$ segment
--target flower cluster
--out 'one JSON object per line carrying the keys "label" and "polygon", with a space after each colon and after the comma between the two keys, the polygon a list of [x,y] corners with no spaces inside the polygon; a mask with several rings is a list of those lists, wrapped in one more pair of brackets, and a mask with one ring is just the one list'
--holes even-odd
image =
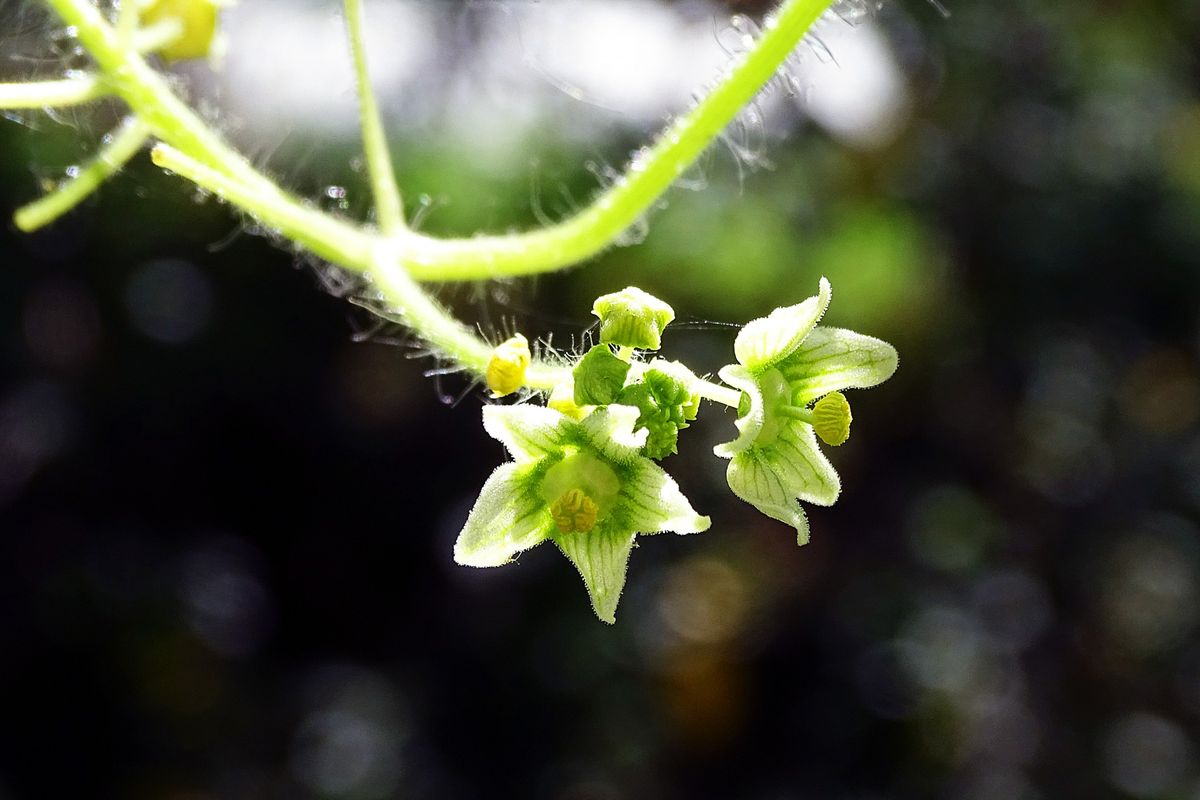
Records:
{"label": "flower cluster", "polygon": [[[796,527],[799,544],[808,542],[808,523],[799,501],[831,505],[841,491],[838,475],[817,444],[817,438],[834,447],[847,441],[851,420],[850,404],[841,390],[874,386],[890,376],[897,367],[896,351],[884,341],[818,324],[830,301],[830,285],[822,278],[818,295],[745,325],[733,344],[737,363],[719,370],[720,379],[738,392],[704,382],[682,364],[661,359],[645,360],[643,351],[657,349],[674,313],[666,304],[633,287],[598,299],[593,310],[601,320],[600,343],[583,354],[542,405],[491,405],[484,408],[484,429],[505,446],[513,458],[489,477],[455,544],[456,562],[477,567],[499,566],[544,541],[551,540],[580,572],[598,618],[611,624],[624,583],[628,560],[638,534],[702,532],[711,521],[695,511],[674,480],[656,463],[677,451],[678,434],[697,418],[702,395],[737,406],[737,438],[716,448],[716,454],[730,460],[726,476],[733,493],[768,515]],[[487,367],[487,381],[495,398],[518,390],[529,362],[527,341],[518,335],[498,347]]]}

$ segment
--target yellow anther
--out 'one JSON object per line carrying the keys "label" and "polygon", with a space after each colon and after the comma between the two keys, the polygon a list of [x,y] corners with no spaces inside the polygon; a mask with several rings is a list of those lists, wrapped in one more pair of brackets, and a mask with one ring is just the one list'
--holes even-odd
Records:
{"label": "yellow anther", "polygon": [[520,334],[516,334],[495,348],[487,364],[485,378],[493,397],[503,397],[516,391],[524,385],[526,371],[531,361],[531,355],[527,340]]}
{"label": "yellow anther", "polygon": [[181,36],[158,51],[163,58],[169,61],[208,57],[216,35],[218,10],[221,4],[215,0],[154,0],[143,13],[141,20],[144,26],[171,20],[177,20],[183,27]]}
{"label": "yellow anther", "polygon": [[585,533],[591,530],[595,526],[598,510],[596,503],[580,489],[571,489],[562,494],[551,506],[550,511],[556,526],[561,533]]}
{"label": "yellow anther", "polygon": [[818,436],[828,445],[837,446],[848,440],[852,417],[851,408],[845,396],[839,392],[832,392],[821,398],[813,408],[813,426]]}

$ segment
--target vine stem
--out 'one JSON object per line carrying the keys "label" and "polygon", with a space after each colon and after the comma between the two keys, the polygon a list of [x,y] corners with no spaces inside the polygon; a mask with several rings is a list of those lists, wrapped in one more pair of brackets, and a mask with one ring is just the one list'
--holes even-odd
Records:
{"label": "vine stem", "polygon": [[582,211],[561,223],[524,233],[450,240],[413,237],[405,264],[416,279],[463,280],[527,275],[552,271],[589,259],[606,248],[641,217],[692,164],[776,73],[815,22],[833,5],[834,0],[787,0],[764,22],[762,34],[747,52],[731,65],[714,87],[687,113],[661,133],[652,148],[637,153],[617,182]]}
{"label": "vine stem", "polygon": [[18,209],[13,216],[14,222],[19,229],[25,232],[31,232],[47,225],[77,205],[105,181],[123,167],[146,143],[148,132],[137,117],[129,116],[108,138],[108,142],[94,158],[75,175],[41,198]]}
{"label": "vine stem", "polygon": [[[258,188],[240,183],[161,142],[152,149],[151,158],[155,164],[180,175],[236,206],[249,209],[256,219],[323,258],[336,262],[343,258],[366,259],[370,266],[366,273],[390,312],[395,313],[442,355],[467,371],[483,375],[494,348],[452,316],[424,291],[398,262],[394,250],[398,245],[394,239],[364,236],[348,241],[353,250],[344,253],[330,244],[356,235],[355,229],[313,209],[296,208],[290,205],[265,202]],[[570,367],[535,360],[527,368],[524,386],[539,391],[547,391],[570,378]],[[737,408],[741,392],[698,378],[693,388],[704,398]],[[346,229],[330,233],[321,227],[339,225]],[[635,369],[644,366],[635,362]]]}
{"label": "vine stem", "polygon": [[[834,0],[787,0],[764,22],[762,34],[695,106],[661,134],[654,145],[630,163],[626,173],[588,207],[564,222],[524,233],[440,239],[405,230],[393,234],[399,246],[392,248],[398,261],[417,280],[464,281],[545,273],[576,264],[601,252],[632,224],[677,180],[771,78],[817,19],[833,4]],[[250,165],[171,92],[169,85],[138,53],[121,46],[120,38],[89,0],[45,0],[76,33],[111,82],[113,91],[141,116],[156,137],[235,180],[271,190],[267,194],[272,203],[304,207],[303,202],[288,195]],[[372,248],[365,249],[356,260],[338,262],[342,267],[359,272],[369,271]],[[352,238],[379,235],[362,228],[356,236],[324,249],[349,250]],[[326,231],[346,233],[351,225],[326,226]]]}
{"label": "vine stem", "polygon": [[0,109],[34,109],[48,107],[65,107],[87,103],[98,99],[110,93],[109,89],[99,77],[89,74],[78,77],[47,81],[6,83],[0,83]]}
{"label": "vine stem", "polygon": [[138,115],[154,136],[169,142],[200,160],[244,182],[264,187],[275,184],[255,170],[243,157],[227,144],[196,114],[172,92],[164,76],[155,71],[135,48],[129,47],[116,29],[106,21],[98,7],[88,0],[44,0],[76,34],[79,40],[99,66],[112,93],[118,95]]}
{"label": "vine stem", "polygon": [[[663,132],[650,149],[638,153],[623,176],[588,207],[567,221],[529,232],[442,240],[405,229],[401,204],[369,80],[363,48],[361,0],[344,0],[360,96],[366,152],[382,233],[329,216],[287,193],[247,162],[172,92],[164,77],[154,70],[89,0],[44,0],[77,34],[102,71],[105,83],[89,89],[95,93],[106,87],[128,104],[149,131],[164,142],[152,151],[155,162],[215,192],[306,249],[349,270],[366,274],[421,336],[455,362],[477,374],[484,372],[492,347],[452,317],[416,285],[417,280],[457,281],[536,274],[555,270],[587,260],[611,244],[662,195],[757,94],[834,0],[786,0],[764,24],[762,34],[695,107]],[[538,362],[528,371],[529,388],[546,389],[562,380],[566,368]],[[733,390],[705,382],[700,394],[714,401],[736,406]],[[36,105],[55,105],[41,94]]]}
{"label": "vine stem", "polygon": [[370,81],[365,52],[365,28],[362,0],[344,0],[345,17],[359,99],[364,155],[371,182],[377,220],[385,237],[396,234],[406,229],[402,201],[397,184],[377,103]]}

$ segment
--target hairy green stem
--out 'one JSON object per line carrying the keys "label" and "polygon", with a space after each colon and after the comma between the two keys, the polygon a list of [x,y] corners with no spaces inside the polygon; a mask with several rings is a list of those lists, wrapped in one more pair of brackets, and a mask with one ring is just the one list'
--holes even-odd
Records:
{"label": "hairy green stem", "polygon": [[[155,164],[178,174],[236,206],[246,210],[259,222],[322,257],[336,263],[348,261],[367,264],[366,275],[380,292],[388,311],[397,315],[437,352],[473,374],[483,375],[494,347],[451,316],[425,292],[399,264],[394,250],[402,245],[398,240],[366,235],[355,227],[338,221],[314,209],[305,209],[292,202],[283,203],[273,202],[256,188],[241,184],[165,144],[157,144],[150,155]],[[526,372],[525,385],[534,390],[548,390],[570,378],[570,368],[542,361],[533,361]],[[741,393],[714,383],[698,380],[695,387],[702,397],[736,408]]]}
{"label": "hairy green stem", "polygon": [[[361,0],[346,0],[347,20],[359,89],[366,156],[383,235],[323,213],[278,188],[237,153],[172,92],[167,83],[105,19],[90,0],[45,0],[76,33],[104,74],[108,88],[126,102],[152,134],[166,143],[153,149],[153,161],[213,191],[300,246],[344,268],[368,274],[421,337],[467,369],[480,374],[485,369],[492,347],[450,316],[418,287],[414,280],[465,280],[534,274],[555,270],[586,260],[610,245],[664,193],[765,85],[833,0],[785,0],[752,48],[741,56],[708,94],[629,164],[627,173],[583,211],[561,223],[527,233],[438,240],[403,228],[403,211],[367,71],[363,49]],[[59,91],[10,89],[11,104],[0,86],[0,107],[51,105],[104,90],[94,78],[95,86],[50,87]],[[565,368],[541,363],[531,366],[527,385],[542,390],[563,379]],[[702,396],[735,407],[740,398],[735,391],[703,381]]]}
{"label": "hairy green stem", "polygon": [[99,153],[74,176],[43,197],[17,210],[13,218],[16,225],[21,231],[30,232],[45,226],[70,210],[94,191],[107,179],[120,170],[144,145],[148,136],[148,129],[135,117],[131,116],[125,119],[121,126],[109,136],[109,140]]}
{"label": "hairy green stem", "polygon": [[385,235],[394,235],[405,228],[402,200],[398,188],[376,99],[371,86],[365,51],[364,17],[361,0],[344,0],[345,17],[359,99],[364,154],[373,194],[378,225]]}
{"label": "hairy green stem", "polygon": [[0,83],[0,108],[13,110],[22,109],[55,108],[84,104],[99,99],[111,93],[104,81],[97,76],[88,74],[78,77],[47,81],[7,83]]}
{"label": "hairy green stem", "polygon": [[[483,376],[494,348],[450,315],[415,282],[406,270],[398,266],[395,254],[389,251],[396,243],[384,240],[378,244],[374,253],[373,264],[368,276],[381,293],[388,306],[389,311],[398,315],[426,341],[467,371]],[[570,377],[570,368],[534,361],[527,367],[524,384],[530,389],[549,390]]]}
{"label": "hairy green stem", "polygon": [[268,228],[316,255],[341,266],[353,266],[355,272],[366,272],[371,268],[376,246],[381,238],[290,197],[273,185],[268,187],[242,182],[225,172],[213,168],[170,145],[159,143],[151,150],[151,158],[156,165],[176,173],[241,209]]}
{"label": "hairy green stem", "polygon": [[[397,260],[418,280],[467,280],[543,273],[581,262],[605,249],[661,196],[763,87],[833,0],[787,0],[767,22],[758,40],[699,103],[661,135],[654,146],[632,161],[626,174],[582,212],[561,223],[526,233],[443,240],[405,231],[395,252]],[[226,144],[171,92],[165,81],[138,55],[121,46],[118,35],[88,0],[45,0],[70,25],[75,25],[80,40],[113,82],[113,88],[143,119],[155,134],[181,151],[240,182],[255,185],[273,185]],[[366,271],[368,263],[359,261],[341,265],[357,271]],[[276,191],[272,196],[277,203],[291,201],[284,193]]]}
{"label": "hairy green stem", "polygon": [[542,273],[583,261],[605,249],[640,217],[681,176],[774,75],[813,24],[832,4],[833,0],[788,0],[764,23],[763,32],[753,47],[735,62],[712,90],[690,111],[665,130],[649,150],[639,152],[616,183],[582,211],[567,221],[526,233],[455,240],[418,239],[405,261],[416,279],[443,280],[467,280]]}
{"label": "hairy green stem", "polygon": [[274,186],[271,181],[259,173],[239,154],[227,144],[196,114],[172,92],[165,78],[148,65],[139,53],[124,45],[118,31],[106,21],[98,8],[87,0],[44,0],[69,26],[73,26],[80,42],[96,62],[106,77],[113,93],[119,95],[139,116],[156,137],[168,142],[200,161],[243,182],[263,187]]}

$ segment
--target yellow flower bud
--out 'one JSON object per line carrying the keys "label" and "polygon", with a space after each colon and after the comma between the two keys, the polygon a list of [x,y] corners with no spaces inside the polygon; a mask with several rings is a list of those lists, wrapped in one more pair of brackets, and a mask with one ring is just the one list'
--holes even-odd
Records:
{"label": "yellow flower bud", "polygon": [[574,388],[572,382],[568,381],[559,384],[553,389],[547,402],[547,406],[574,420],[581,420],[596,407],[592,406],[579,406],[574,401]]}
{"label": "yellow flower bud", "polygon": [[215,0],[155,0],[142,14],[142,23],[148,25],[173,20],[178,21],[182,26],[181,36],[157,52],[168,62],[195,58],[203,58],[208,56],[216,35],[218,10],[220,3]]}
{"label": "yellow flower bud", "polygon": [[847,399],[841,392],[832,392],[821,398],[813,408],[813,426],[818,436],[828,445],[837,446],[848,440],[852,416],[851,409]]}
{"label": "yellow flower bud", "polygon": [[598,513],[598,505],[585,493],[579,489],[571,489],[564,493],[552,504],[550,509],[552,517],[558,530],[563,533],[585,533],[591,530],[595,525]]}
{"label": "yellow flower bud", "polygon": [[495,348],[487,364],[485,376],[488,387],[492,393],[492,397],[503,397],[516,391],[524,385],[526,371],[531,361],[531,355],[527,340],[520,334],[516,334]]}

